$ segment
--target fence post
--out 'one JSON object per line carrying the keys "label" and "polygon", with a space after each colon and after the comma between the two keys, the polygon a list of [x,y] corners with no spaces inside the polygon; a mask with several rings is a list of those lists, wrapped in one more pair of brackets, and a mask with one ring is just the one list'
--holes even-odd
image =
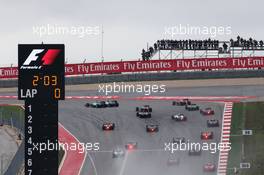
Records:
{"label": "fence post", "polygon": [[3,168],[4,170],[3,165],[3,155],[1,155],[0,158],[0,165],[1,163],[0,168],[0,174],[3,175]]}
{"label": "fence post", "polygon": [[10,120],[11,124],[11,128],[13,129],[13,121],[11,116]]}
{"label": "fence post", "polygon": [[1,122],[0,120],[1,123],[0,124],[4,124],[3,121],[3,109],[4,108],[0,107],[1,111],[0,109]]}

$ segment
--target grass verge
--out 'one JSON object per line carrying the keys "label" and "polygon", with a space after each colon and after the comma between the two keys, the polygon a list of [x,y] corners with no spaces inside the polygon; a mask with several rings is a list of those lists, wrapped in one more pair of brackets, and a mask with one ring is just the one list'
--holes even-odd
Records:
{"label": "grass verge", "polygon": [[[251,169],[240,169],[238,175],[263,175],[264,173],[264,113],[264,102],[250,102],[248,103],[236,103],[234,104],[232,120],[231,139],[232,149],[229,155],[228,166],[228,175],[233,175],[233,171],[230,169],[235,167],[239,167],[240,162],[247,162],[251,163]],[[249,129],[253,130],[253,136],[241,136],[242,132],[242,129]],[[245,145],[243,150],[242,145]]]}
{"label": "grass verge", "polygon": [[[17,123],[18,127],[23,126],[24,126],[24,119],[25,119],[24,115],[24,111],[21,107],[17,106],[11,106],[5,105],[1,106],[0,104],[0,123],[2,123],[2,121],[7,121],[3,123],[9,123],[9,124],[13,122],[13,123]],[[59,166],[63,158],[64,154],[64,150],[60,150],[58,154]],[[23,128],[25,127],[20,127]],[[16,125],[15,127],[17,127]]]}

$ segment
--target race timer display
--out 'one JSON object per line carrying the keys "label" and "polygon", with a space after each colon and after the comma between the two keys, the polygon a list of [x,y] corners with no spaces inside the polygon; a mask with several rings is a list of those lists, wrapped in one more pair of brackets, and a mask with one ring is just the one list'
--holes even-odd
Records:
{"label": "race timer display", "polygon": [[18,67],[19,71],[18,80],[18,100],[25,100],[25,174],[30,175],[54,175],[58,174],[58,100],[64,100],[65,96],[65,85],[64,44],[18,44]]}

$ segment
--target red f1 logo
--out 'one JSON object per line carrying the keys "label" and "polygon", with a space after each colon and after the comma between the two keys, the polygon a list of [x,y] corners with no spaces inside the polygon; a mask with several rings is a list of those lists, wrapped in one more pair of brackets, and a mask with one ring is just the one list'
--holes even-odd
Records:
{"label": "red f1 logo", "polygon": [[58,53],[59,55],[60,50],[58,49],[49,49],[43,57],[42,59],[43,63],[43,65],[52,65],[57,57]]}

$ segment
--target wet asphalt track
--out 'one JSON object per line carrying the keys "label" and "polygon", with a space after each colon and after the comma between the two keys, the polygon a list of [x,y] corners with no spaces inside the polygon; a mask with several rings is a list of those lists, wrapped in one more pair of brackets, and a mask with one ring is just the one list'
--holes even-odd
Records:
{"label": "wet asphalt track", "polygon": [[[203,174],[202,165],[207,162],[213,162],[217,164],[218,158],[218,154],[212,154],[205,150],[201,156],[193,157],[188,156],[188,152],[182,152],[178,151],[172,155],[180,158],[180,166],[168,167],[166,163],[170,153],[164,151],[164,142],[170,142],[173,136],[183,136],[193,142],[200,142],[200,131],[207,130],[206,123],[206,117],[200,115],[199,112],[186,112],[183,107],[176,107],[171,105],[171,101],[140,101],[120,100],[120,108],[92,109],[84,107],[86,100],[67,100],[60,102],[59,113],[59,121],[78,138],[81,142],[85,143],[92,142],[90,143],[100,142],[100,151],[89,152],[81,174],[91,175],[97,173],[97,175],[134,175],[149,174],[156,175],[167,174],[165,175],[176,174],[196,175]],[[264,86],[230,86],[228,87],[208,87],[167,89],[166,94],[151,94],[153,95],[176,96],[251,96],[264,97]],[[112,149],[118,146],[123,148],[127,141],[134,141],[138,142],[138,150],[128,152],[124,158],[116,159],[112,159]],[[135,107],[140,105],[149,104],[153,107],[153,117],[150,119],[140,119],[135,116]],[[223,109],[223,105],[214,103],[200,103],[201,107],[213,107],[216,112],[215,118],[217,118],[221,121]],[[188,117],[188,121],[183,123],[177,123],[171,120],[170,116],[176,113],[185,113]],[[106,133],[101,130],[102,123],[108,121],[115,122],[117,125],[115,131]],[[148,134],[145,130],[146,123],[155,123],[160,125],[160,130],[158,133]],[[104,95],[93,91],[78,91],[76,92],[68,92],[67,95]],[[215,136],[213,142],[218,142],[220,139],[220,128],[213,128],[208,130],[214,130]],[[14,100],[1,100],[1,103],[22,103]],[[130,94],[109,94],[115,95],[134,96]],[[1,95],[13,95],[13,93],[1,93]],[[144,94],[136,94],[139,96]]]}
{"label": "wet asphalt track", "polygon": [[[97,109],[84,107],[85,101],[77,101],[70,103],[69,101],[61,102],[60,107],[60,120],[73,134],[77,136],[80,142],[86,143],[91,142],[91,143],[100,142],[100,151],[88,152],[89,156],[86,161],[82,174],[94,174],[91,162],[91,158],[94,163],[98,175],[135,175],[146,174],[159,175],[164,174],[169,175],[176,174],[203,174],[202,167],[204,163],[211,162],[217,164],[218,158],[218,154],[212,154],[207,151],[202,152],[202,156],[189,156],[187,151],[176,151],[171,155],[180,159],[180,166],[167,167],[167,161],[169,157],[169,151],[164,151],[165,143],[171,142],[173,137],[184,137],[192,142],[200,143],[200,132],[209,130],[214,132],[214,139],[206,142],[219,142],[220,138],[220,128],[212,128],[208,129],[206,125],[206,121],[208,117],[202,116],[198,111],[192,112],[188,112],[182,107],[172,106],[171,101],[136,101],[120,100],[120,108],[115,108]],[[112,158],[112,150],[116,147],[124,148],[125,143],[129,141],[136,141],[138,144],[138,149],[133,151],[129,151],[124,158]],[[135,108],[149,103],[153,109],[152,119],[140,119],[136,117]],[[213,107],[216,113],[214,117],[221,121],[223,108],[223,104],[210,103],[200,103],[200,107]],[[101,128],[103,122],[116,122],[116,130],[109,132],[104,132]],[[187,122],[176,122],[171,120],[171,114],[182,113],[188,116]],[[145,127],[147,123],[158,124],[160,128],[158,133],[147,133]]]}

